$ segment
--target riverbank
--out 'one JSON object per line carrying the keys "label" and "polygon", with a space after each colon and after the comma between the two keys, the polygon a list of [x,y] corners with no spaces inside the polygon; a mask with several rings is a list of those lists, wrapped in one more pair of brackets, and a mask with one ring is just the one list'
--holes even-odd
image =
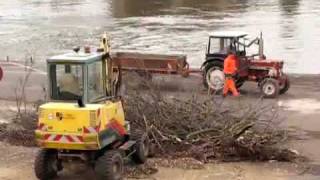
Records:
{"label": "riverbank", "polygon": [[[301,179],[320,179],[320,121],[318,121],[320,105],[320,84],[317,80],[320,76],[316,75],[290,75],[292,85],[287,94],[281,96],[277,99],[268,99],[263,102],[279,106],[279,115],[282,120],[282,126],[288,128],[295,138],[291,140],[289,146],[297,151],[311,160],[306,164],[298,164],[273,162],[259,163],[250,162],[207,164],[204,169],[198,170],[188,170],[177,168],[172,168],[160,167],[159,172],[152,176],[152,178],[163,180],[170,178],[190,180],[197,179],[239,179],[252,180],[265,178],[266,180]],[[1,157],[0,166],[0,179],[13,180],[35,179],[33,172],[33,161],[37,148],[31,148],[12,146],[1,142],[0,147],[4,153]],[[22,67],[10,66],[4,66],[5,75],[4,78],[0,83],[0,104],[1,102],[0,114],[2,122],[9,121],[14,114],[15,108],[15,93],[14,88],[19,83],[19,79],[24,76]],[[159,85],[161,89],[174,96],[190,96],[193,92],[198,91],[205,93],[200,76],[192,76],[188,78],[183,78],[179,76],[157,76],[153,78],[153,82]],[[46,87],[46,74],[42,72],[34,71],[30,77],[26,87],[26,92],[28,101],[36,101],[43,98],[45,94],[42,87]],[[241,89],[242,96],[239,100],[251,103],[255,103],[260,96],[259,91],[254,83],[248,82]],[[72,169],[61,175],[61,179],[70,179],[87,177],[91,177],[90,172],[83,169]],[[227,97],[226,103],[237,103],[237,98]],[[129,83],[125,79],[124,83]]]}

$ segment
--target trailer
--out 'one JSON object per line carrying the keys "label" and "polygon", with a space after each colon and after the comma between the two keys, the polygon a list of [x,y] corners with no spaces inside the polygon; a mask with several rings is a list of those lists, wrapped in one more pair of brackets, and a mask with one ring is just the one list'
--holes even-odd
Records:
{"label": "trailer", "polygon": [[142,76],[152,77],[152,74],[163,74],[180,75],[184,77],[188,77],[190,73],[201,73],[201,69],[191,69],[187,60],[186,55],[172,54],[173,55],[155,54],[146,54],[131,52],[117,52],[111,55],[114,64],[121,66],[121,70],[124,71],[136,72]]}

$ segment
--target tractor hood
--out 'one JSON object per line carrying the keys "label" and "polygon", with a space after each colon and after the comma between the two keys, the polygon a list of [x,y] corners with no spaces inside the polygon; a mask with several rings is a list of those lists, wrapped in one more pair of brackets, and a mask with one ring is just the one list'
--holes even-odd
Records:
{"label": "tractor hood", "polygon": [[284,61],[282,60],[266,59],[267,60],[253,59],[255,60],[250,60],[250,66],[252,67],[269,68],[274,68],[278,70],[282,69],[284,64]]}

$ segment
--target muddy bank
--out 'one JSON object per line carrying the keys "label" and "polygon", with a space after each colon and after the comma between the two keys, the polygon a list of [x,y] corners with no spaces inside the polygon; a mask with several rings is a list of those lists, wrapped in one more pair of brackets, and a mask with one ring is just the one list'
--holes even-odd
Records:
{"label": "muddy bank", "polygon": [[[250,163],[244,162],[242,163],[222,163],[210,164],[198,169],[187,169],[182,166],[177,165],[174,167],[166,166],[163,164],[158,164],[158,172],[150,177],[141,179],[150,180],[165,180],[169,179],[182,180],[209,180],[214,179],[223,180],[221,179],[230,180],[238,179],[249,180],[255,180],[259,179],[264,180],[300,180],[305,179],[310,180],[314,180],[318,179],[317,175],[308,174],[300,175],[313,168],[309,166],[274,162],[260,163]],[[37,148],[29,148],[13,146],[7,145],[9,144],[0,143],[0,149],[3,154],[0,158],[0,179],[9,180],[36,180],[33,171],[33,161]],[[69,165],[66,169],[57,179],[66,180],[72,180],[76,179],[81,180],[86,180],[94,177],[94,173],[84,166],[80,165],[73,166]],[[155,163],[159,160],[153,158],[151,161]],[[128,178],[128,180],[133,180],[134,179]],[[316,168],[313,172],[317,172]]]}
{"label": "muddy bank", "polygon": [[[291,75],[292,86],[288,93],[279,97],[278,99],[265,100],[265,103],[278,106],[281,110],[280,117],[284,120],[281,125],[287,127],[295,134],[296,138],[290,142],[290,146],[295,149],[300,153],[307,156],[311,160],[310,164],[303,165],[304,169],[294,164],[284,164],[276,162],[270,163],[241,163],[215,164],[206,166],[204,170],[187,170],[176,168],[159,167],[159,172],[152,176],[153,177],[160,180],[172,177],[189,180],[196,179],[211,179],[215,177],[219,179],[234,179],[237,177],[242,177],[242,179],[256,179],[259,173],[265,174],[265,179],[315,179],[319,178],[320,154],[318,150],[320,146],[320,125],[318,121],[319,113],[320,96],[318,76],[311,76]],[[1,178],[6,179],[24,179],[24,177],[31,177],[27,179],[34,179],[32,168],[35,148],[16,147],[1,143],[1,147],[17,153],[12,155],[11,153],[4,154],[2,157],[9,160],[11,156],[17,156],[22,159],[16,163],[0,163],[1,173]],[[171,96],[177,97],[190,96],[193,92],[208,93],[202,86],[201,76],[192,76],[189,78],[183,78],[179,76],[159,76],[153,78],[153,82],[157,84]],[[13,100],[7,97],[14,97],[11,86],[15,84],[15,79],[18,72],[13,68],[8,69],[8,75],[0,83],[0,87],[8,91],[0,91],[1,97]],[[239,99],[242,101],[254,103],[260,96],[259,91],[254,83],[246,83],[241,90],[243,96]],[[41,86],[38,85],[46,82],[45,76],[35,73],[27,88],[29,98],[34,99],[41,98],[34,92],[41,92]],[[80,177],[92,177],[91,172],[86,171],[82,168],[72,168],[60,177],[63,179],[72,179]],[[15,110],[15,103],[11,101],[0,101],[2,105],[1,109],[1,116],[5,115],[10,110]],[[235,105],[239,104],[239,100],[234,98],[230,97],[225,100]],[[6,121],[10,121],[10,114],[0,118]]]}

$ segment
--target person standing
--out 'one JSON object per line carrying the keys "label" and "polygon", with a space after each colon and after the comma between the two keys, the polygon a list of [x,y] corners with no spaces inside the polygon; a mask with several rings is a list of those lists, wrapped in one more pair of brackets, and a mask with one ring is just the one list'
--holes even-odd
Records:
{"label": "person standing", "polygon": [[223,91],[223,96],[225,97],[227,96],[229,91],[231,91],[233,96],[238,96],[240,95],[237,89],[236,88],[234,77],[236,74],[238,69],[237,65],[238,65],[236,56],[232,50],[230,50],[229,49],[227,58],[224,61],[224,67],[225,81]]}

